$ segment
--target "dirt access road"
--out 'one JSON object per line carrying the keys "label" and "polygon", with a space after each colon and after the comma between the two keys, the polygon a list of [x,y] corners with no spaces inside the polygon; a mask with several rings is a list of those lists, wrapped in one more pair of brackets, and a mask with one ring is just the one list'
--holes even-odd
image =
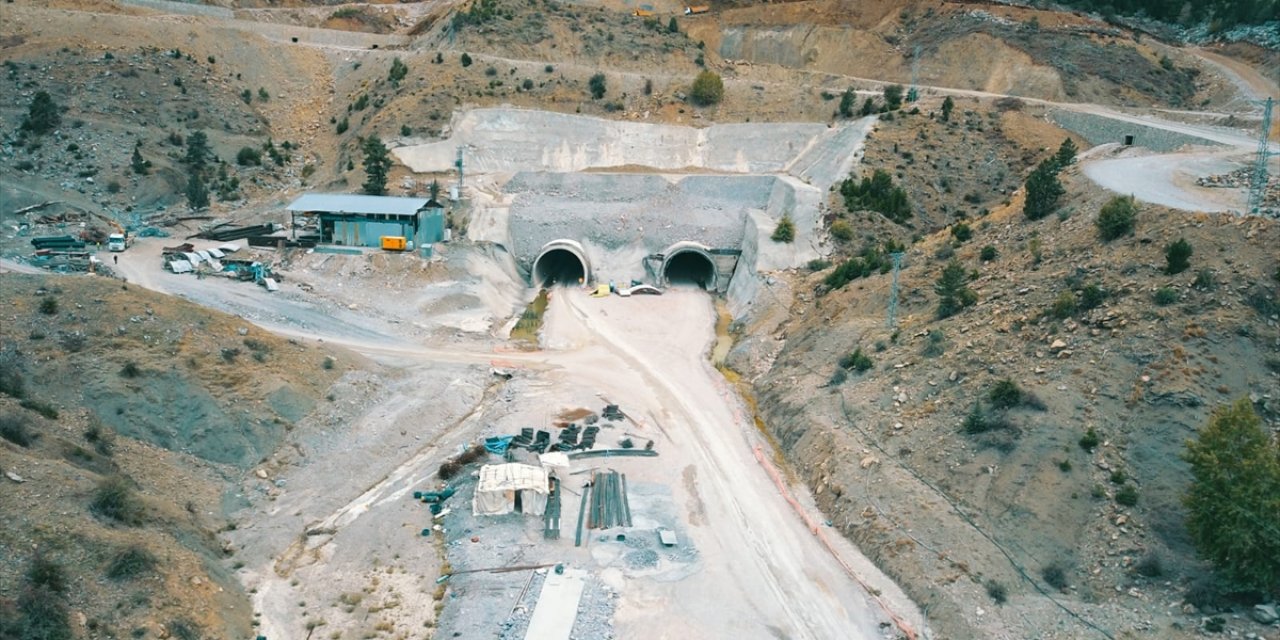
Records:
{"label": "dirt access road", "polygon": [[[858,575],[880,592],[889,609],[920,630],[921,617],[907,597],[842,537],[820,525],[818,531],[830,541],[830,547],[801,520],[755,453],[759,450],[767,461],[774,456],[739,398],[706,358],[713,339],[714,311],[710,296],[693,289],[671,289],[662,297],[592,298],[582,291],[563,288],[552,296],[544,331],[547,361],[557,364],[557,384],[595,389],[617,401],[646,428],[661,432],[658,480],[671,483],[676,503],[686,505],[692,540],[701,557],[701,570],[680,581],[632,580],[623,587],[615,621],[618,637],[881,638],[887,632],[878,625],[888,618],[853,576]],[[802,486],[787,487],[813,522],[823,518]]]}
{"label": "dirt access road", "polygon": [[[670,485],[675,503],[684,506],[692,544],[698,551],[697,569],[677,579],[622,577],[614,623],[618,637],[680,638],[737,636],[745,638],[883,638],[889,617],[858,582],[868,583],[891,611],[919,631],[925,624],[913,603],[846,540],[822,525],[812,532],[761,461],[775,458],[736,393],[706,359],[716,317],[710,297],[698,290],[673,290],[661,297],[593,299],[579,290],[557,290],[547,313],[543,352],[496,354],[483,337],[468,345],[427,347],[396,333],[404,326],[361,323],[359,311],[336,318],[309,303],[304,293],[272,294],[250,284],[169,274],[157,270],[159,241],[147,241],[120,255],[119,272],[135,284],[236,314],[271,331],[348,347],[386,364],[419,371],[459,363],[483,364],[493,358],[508,360],[564,397],[588,390],[619,403],[657,440],[662,453],[646,480]],[[367,486],[316,487],[317,494],[352,492],[320,512],[306,511],[334,528],[334,535],[371,528],[384,517],[379,508],[396,509],[404,494],[431,474],[450,447],[405,448],[401,459],[378,461],[386,473]],[[264,629],[285,630],[296,627],[290,617],[300,596],[287,588],[290,579],[273,571],[254,571]],[[823,519],[804,487],[792,484],[785,489],[812,523]],[[379,553],[388,556],[421,545],[413,536],[393,536],[379,542]],[[361,564],[358,547],[327,570],[337,578]],[[312,455],[304,465],[323,469],[345,454],[337,449],[328,456]],[[468,436],[455,430],[435,436],[454,440]],[[282,546],[302,531],[281,531]],[[567,549],[550,549],[549,554],[573,554]],[[589,565],[591,555],[571,556]],[[265,532],[246,523],[246,531]]]}

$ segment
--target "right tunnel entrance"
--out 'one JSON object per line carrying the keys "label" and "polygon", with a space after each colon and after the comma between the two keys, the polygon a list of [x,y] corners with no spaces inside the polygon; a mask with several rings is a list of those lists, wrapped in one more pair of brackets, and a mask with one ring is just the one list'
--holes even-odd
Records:
{"label": "right tunnel entrance", "polygon": [[681,249],[667,256],[663,266],[662,279],[668,286],[686,286],[693,285],[706,290],[715,290],[717,286],[717,275],[715,265],[711,257],[702,251],[691,249]]}

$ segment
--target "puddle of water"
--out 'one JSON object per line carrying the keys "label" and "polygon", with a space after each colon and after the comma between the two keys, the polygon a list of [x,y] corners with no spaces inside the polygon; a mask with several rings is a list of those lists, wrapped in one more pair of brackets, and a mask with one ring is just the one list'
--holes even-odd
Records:
{"label": "puddle of water", "polygon": [[717,317],[715,328],[716,339],[711,351],[711,363],[718,368],[722,368],[733,344],[733,338],[730,332],[730,326],[732,322],[732,317],[728,310],[726,302],[720,298],[715,298],[715,305]]}

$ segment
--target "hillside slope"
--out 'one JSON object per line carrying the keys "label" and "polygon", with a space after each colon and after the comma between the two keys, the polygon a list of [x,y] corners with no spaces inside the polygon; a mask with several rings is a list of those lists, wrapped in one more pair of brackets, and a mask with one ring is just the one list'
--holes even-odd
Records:
{"label": "hillside slope", "polygon": [[[1032,223],[1021,216],[1020,200],[971,222],[974,237],[962,244],[943,231],[908,248],[901,276],[900,326],[892,332],[884,325],[891,275],[876,275],[822,295],[824,273],[794,275],[792,285],[806,303],[785,327],[785,342],[772,367],[754,383],[763,416],[802,478],[813,488],[832,523],[897,576],[949,637],[1086,637],[1088,621],[1112,632],[1192,638],[1201,612],[1212,613],[1220,603],[1206,591],[1208,568],[1197,561],[1185,531],[1180,498],[1190,477],[1179,453],[1216,406],[1248,396],[1273,432],[1280,423],[1280,335],[1277,272],[1280,225],[1264,219],[1189,214],[1143,205],[1134,235],[1103,244],[1093,228],[1097,210],[1110,197],[1071,171],[1067,183],[1070,196],[1058,216]],[[970,271],[978,304],[949,319],[936,320],[933,283],[952,256]],[[989,392],[1003,378],[1035,398],[1023,406],[990,416],[991,430],[967,436],[960,427],[977,403],[992,411]],[[1181,237],[1195,250],[1190,270],[1173,276],[1163,274],[1165,246]],[[870,370],[839,384],[837,360],[859,348],[874,361]],[[1085,289],[1093,285],[1105,293],[1102,305],[1087,310]],[[1007,593],[1008,603],[993,602],[986,589],[994,583]],[[986,262],[978,256],[983,246],[994,247],[998,256]],[[1187,598],[1203,608],[1164,608]],[[1093,431],[1099,442],[1087,448],[1079,442]],[[1248,629],[1250,623],[1233,619],[1232,629]]]}
{"label": "hillside slope", "polygon": [[5,275],[0,277],[7,315],[0,327],[0,479],[0,511],[8,515],[0,540],[0,616],[16,626],[4,630],[19,638],[41,637],[35,629],[61,629],[60,619],[79,637],[243,637],[252,636],[249,600],[228,568],[236,552],[216,535],[226,526],[224,507],[246,468],[274,450],[283,435],[355,361],[340,352],[331,355],[251,329],[235,318],[105,278]]}

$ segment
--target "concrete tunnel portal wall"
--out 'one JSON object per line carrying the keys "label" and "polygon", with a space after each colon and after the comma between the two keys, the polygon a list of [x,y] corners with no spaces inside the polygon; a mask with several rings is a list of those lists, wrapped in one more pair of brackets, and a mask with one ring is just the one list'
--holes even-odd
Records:
{"label": "concrete tunnel portal wall", "polygon": [[660,272],[662,286],[694,284],[705,290],[716,292],[719,287],[719,277],[716,261],[706,246],[690,241],[683,241],[673,245],[663,252],[663,260]]}
{"label": "concrete tunnel portal wall", "polygon": [[543,246],[532,266],[531,273],[531,281],[534,286],[547,287],[559,284],[574,285],[591,282],[591,268],[584,249],[578,242],[566,239],[552,241]]}

